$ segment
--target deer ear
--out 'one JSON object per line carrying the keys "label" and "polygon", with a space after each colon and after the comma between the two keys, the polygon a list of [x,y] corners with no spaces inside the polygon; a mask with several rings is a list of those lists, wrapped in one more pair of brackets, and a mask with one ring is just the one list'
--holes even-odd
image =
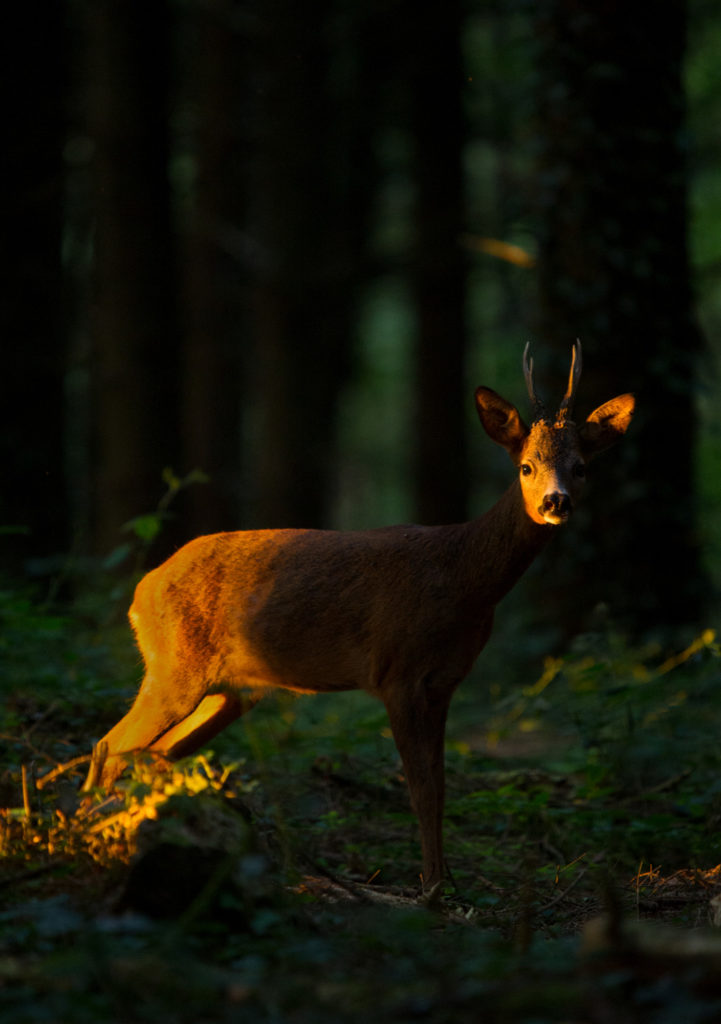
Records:
{"label": "deer ear", "polygon": [[580,431],[583,453],[586,458],[590,458],[614,444],[625,434],[631,421],[635,407],[635,397],[631,394],[624,394],[608,401],[590,414]]}
{"label": "deer ear", "polygon": [[482,425],[490,438],[508,451],[514,462],[520,457],[520,453],[529,432],[516,408],[491,389],[486,387],[478,387],[475,392],[476,407]]}

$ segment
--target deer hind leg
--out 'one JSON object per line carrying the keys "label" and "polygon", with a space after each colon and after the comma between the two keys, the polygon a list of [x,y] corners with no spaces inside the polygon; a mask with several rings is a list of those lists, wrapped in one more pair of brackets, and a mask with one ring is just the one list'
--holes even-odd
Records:
{"label": "deer hind leg", "polygon": [[177,724],[169,729],[150,745],[148,749],[156,751],[172,760],[192,754],[252,707],[261,698],[248,695],[236,696],[225,693],[216,693],[203,698],[193,712]]}
{"label": "deer hind leg", "polygon": [[203,689],[188,685],[187,680],[176,680],[172,686],[148,671],[133,705],[126,715],[104,736],[95,749],[89,772],[82,789],[85,792],[97,786],[109,788],[127,767],[129,753],[141,750],[154,750],[172,759],[192,753],[256,702],[251,698],[237,698],[222,693],[204,697]]}
{"label": "deer hind leg", "polygon": [[445,782],[444,759],[444,740],[446,719],[451,693],[428,694],[420,688],[416,692],[406,693],[399,699],[392,694],[385,700],[394,739],[402,760],[412,805],[419,822],[423,867],[423,889],[429,889],[442,880],[444,871],[443,848],[443,817]]}
{"label": "deer hind leg", "polygon": [[[125,716],[100,740],[94,751],[90,769],[82,790],[87,791],[97,786],[110,787],[127,767],[128,761],[125,756],[135,751],[148,749],[161,735],[192,712],[200,700],[200,695],[186,694],[183,700],[183,689],[167,687],[167,682],[147,672],[134,703]],[[163,695],[170,692],[181,695],[171,703]],[[103,750],[105,756],[97,757],[98,750]]]}

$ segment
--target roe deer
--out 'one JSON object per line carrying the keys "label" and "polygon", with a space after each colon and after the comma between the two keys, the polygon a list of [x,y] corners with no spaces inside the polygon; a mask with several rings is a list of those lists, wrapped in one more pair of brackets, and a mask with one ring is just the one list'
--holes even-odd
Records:
{"label": "roe deer", "polygon": [[474,395],[482,426],[493,441],[507,450],[519,474],[497,503],[480,518],[467,523],[434,527],[402,525],[359,532],[289,529],[231,532],[202,536],[188,543],[139,582],[129,615],[145,663],[146,673],[133,707],[96,747],[84,790],[112,784],[124,769],[131,751],[148,750],[173,758],[192,753],[276,687],[304,694],[362,689],[384,702],[420,828],[424,887],[434,886],[443,875],[444,731],[450,699],[490,637],[495,606],[513,586],[550,539],[555,527],[568,519],[582,487],[587,461],[625,434],[634,410],[634,397],[626,393],[600,406],[579,426],[570,418],[582,364],[580,343],[574,346],[568,387],[557,414],[549,417],[535,394],[527,345],[522,364],[535,415],[529,429],[515,407],[489,388],[479,386]]}

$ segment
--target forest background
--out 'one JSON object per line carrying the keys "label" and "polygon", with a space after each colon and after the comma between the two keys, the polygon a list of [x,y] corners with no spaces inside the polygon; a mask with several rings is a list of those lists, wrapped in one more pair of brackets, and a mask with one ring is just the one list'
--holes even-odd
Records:
{"label": "forest background", "polygon": [[482,511],[506,485],[511,470],[474,421],[472,388],[487,383],[526,408],[519,360],[530,339],[541,389],[552,403],[561,393],[574,339],[584,343],[581,413],[624,390],[636,392],[639,412],[626,444],[596,465],[583,511],[543,566],[543,602],[531,578],[523,599],[555,643],[604,617],[631,633],[698,621],[719,580],[720,425],[716,412],[720,270],[719,118],[721,24],[711,3],[665,3],[652,22],[616,3],[449,3],[439,12],[409,4],[321,0],[310,12],[291,2],[100,2],[23,3],[5,37],[2,66],[6,84],[3,196],[0,559],[4,574],[77,578],[85,559],[119,551],[131,521],[149,533],[168,481],[198,470],[208,481],[182,490],[147,558],[151,566],[196,533],[260,526],[368,527],[398,521],[451,522]]}
{"label": "forest background", "polygon": [[[721,427],[718,372],[721,325],[721,15],[709,0],[642,5],[603,0],[449,0],[441,6],[394,0],[27,0],[7,7],[0,37],[3,123],[0,267],[0,1008],[7,1023],[114,1020],[385,1021],[519,1021],[717,1021],[719,934],[699,938],[699,927],[719,921],[721,788],[719,655],[714,629],[721,572]],[[592,465],[582,507],[502,606],[490,645],[451,708],[447,749],[446,885],[429,909],[419,897],[417,830],[383,708],[361,694],[268,700],[173,774],[154,773],[139,759],[117,799],[78,809],[77,789],[93,742],[116,721],[136,690],[139,667],[125,615],[137,576],[202,531],[278,526],[369,527],[403,521],[446,523],[483,512],[504,490],[515,471],[478,426],[471,395],[488,384],[528,412],[520,355],[530,340],[539,390],[551,406],[563,393],[574,339],[584,344],[578,414],[628,390],[638,398],[629,436]],[[605,909],[612,919],[591,969],[579,941]],[[656,942],[659,921],[676,925],[672,941]]]}

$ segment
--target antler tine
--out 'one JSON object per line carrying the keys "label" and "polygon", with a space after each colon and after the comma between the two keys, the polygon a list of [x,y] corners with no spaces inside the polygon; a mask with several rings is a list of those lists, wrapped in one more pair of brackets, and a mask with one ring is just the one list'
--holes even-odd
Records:
{"label": "antler tine", "polygon": [[524,376],[530,399],[534,404],[536,400],[535,396],[532,376],[533,370],[533,359],[528,356],[530,346],[530,342],[527,342],[524,349],[522,361]]}
{"label": "antler tine", "polygon": [[533,381],[533,359],[528,357],[530,342],[527,342],[524,351],[522,359],[524,376],[529,396],[532,404],[534,419],[538,419],[543,415],[544,409],[542,402],[536,393]]}
{"label": "antler tine", "polygon": [[568,384],[566,392],[561,402],[559,409],[559,418],[563,419],[567,417],[571,414],[582,369],[582,347],[579,339],[577,339],[572,349],[572,358]]}

